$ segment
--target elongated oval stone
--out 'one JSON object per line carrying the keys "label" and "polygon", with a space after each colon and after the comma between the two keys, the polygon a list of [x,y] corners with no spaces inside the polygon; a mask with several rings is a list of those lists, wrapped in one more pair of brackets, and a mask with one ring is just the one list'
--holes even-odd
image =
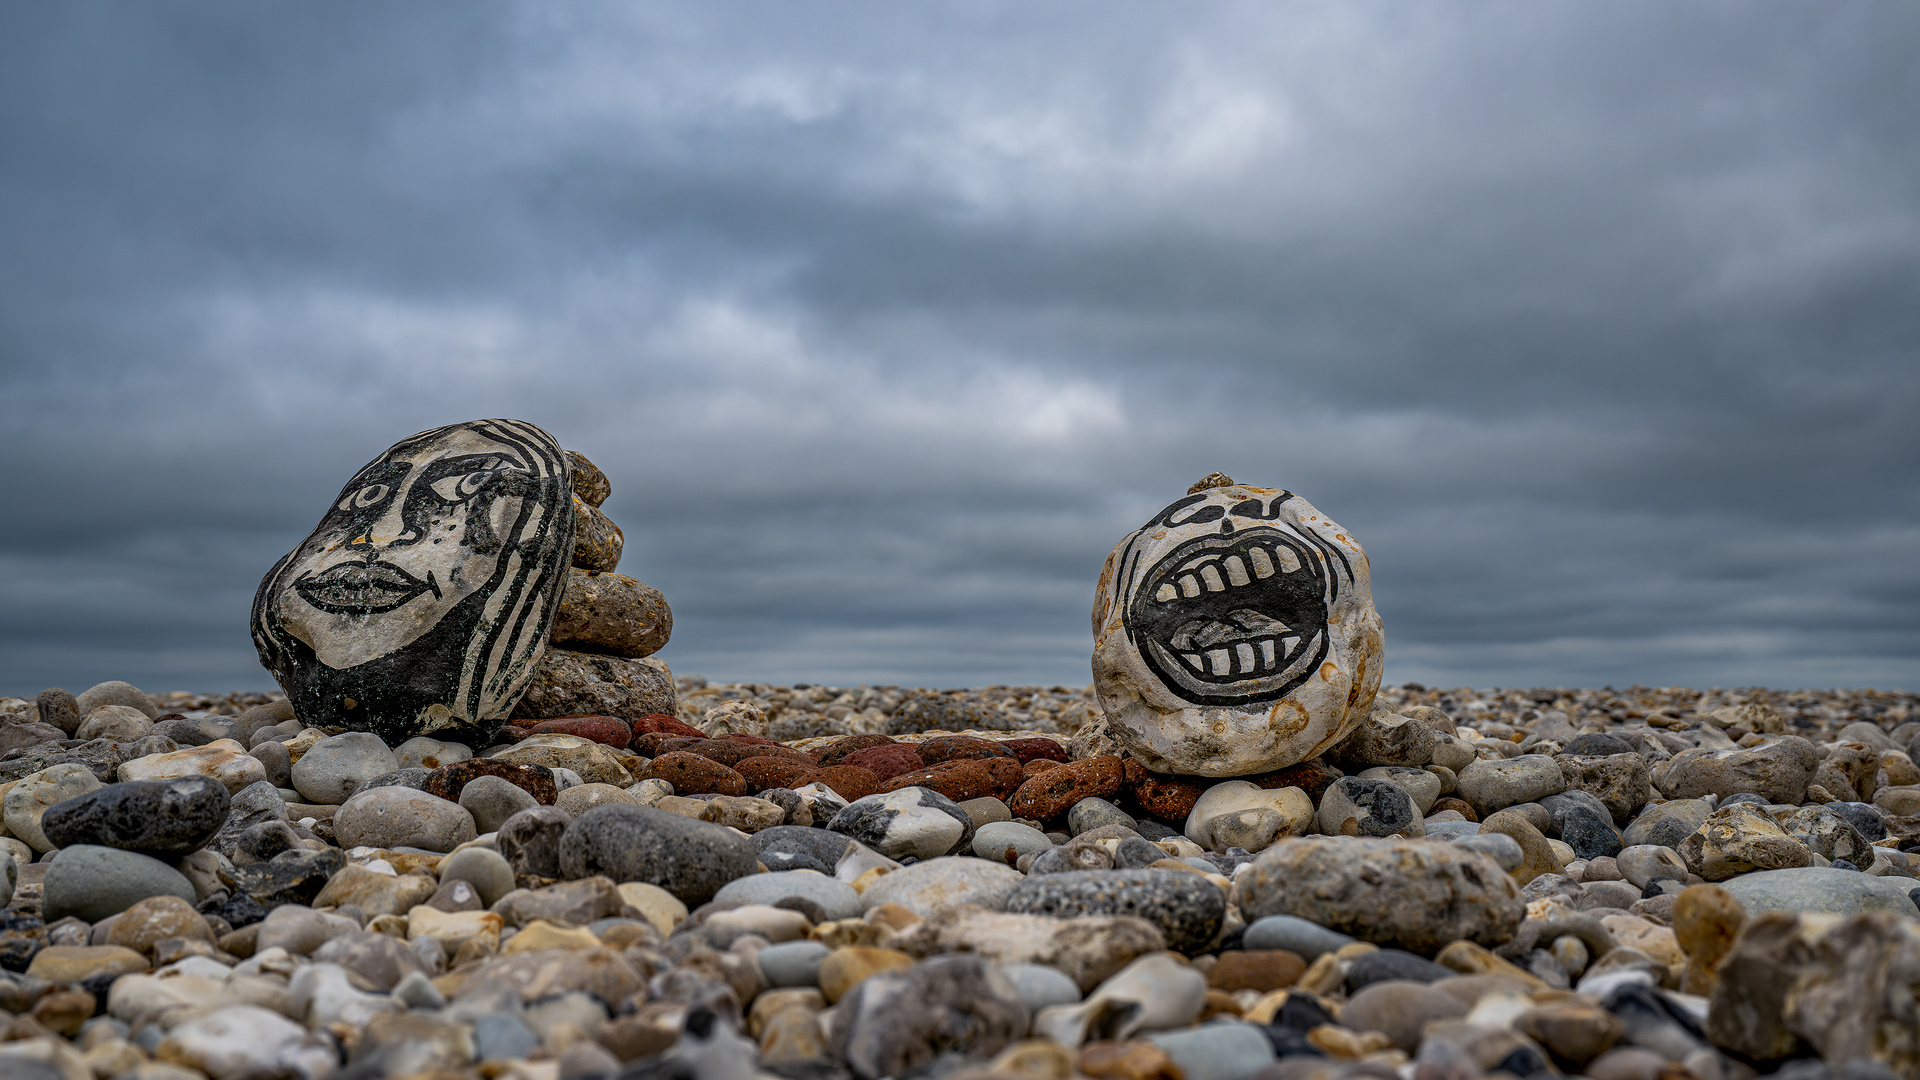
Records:
{"label": "elongated oval stone", "polygon": [[423,734],[485,746],[525,692],[547,647],[573,548],[575,522],[567,456],[550,434],[523,421],[490,418],[429,430],[400,441],[358,471],[335,498],[312,533],[267,573],[255,597],[251,628],[261,660],[286,691],[299,717],[308,724],[374,732],[391,746]]}
{"label": "elongated oval stone", "polygon": [[163,859],[175,859],[205,848],[227,819],[232,797],[223,783],[208,777],[192,775],[153,781],[133,781],[111,784],[49,807],[42,819],[42,829],[53,846],[94,845],[135,851]]}

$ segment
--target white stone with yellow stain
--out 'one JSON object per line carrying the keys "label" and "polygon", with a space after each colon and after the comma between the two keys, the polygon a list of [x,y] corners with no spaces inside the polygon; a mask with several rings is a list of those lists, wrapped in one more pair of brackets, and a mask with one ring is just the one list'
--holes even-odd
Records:
{"label": "white stone with yellow stain", "polygon": [[562,926],[545,920],[534,920],[517,931],[507,942],[501,951],[505,954],[555,948],[589,948],[599,946],[601,942],[585,927]]}
{"label": "white stone with yellow stain", "polygon": [[1602,916],[1601,923],[1620,946],[1636,949],[1668,967],[1675,981],[1684,973],[1688,958],[1680,946],[1673,930],[1637,916],[1629,915]]}
{"label": "white stone with yellow stain", "polygon": [[265,765],[252,756],[234,739],[219,739],[201,746],[133,759],[119,766],[116,776],[119,781],[160,780],[189,775],[207,776],[221,783],[231,793],[266,779]]}
{"label": "white stone with yellow stain", "polygon": [[1114,737],[1150,770],[1225,778],[1276,769],[1317,756],[1345,737],[1369,712],[1382,675],[1382,625],[1371,598],[1369,562],[1360,544],[1341,527],[1291,492],[1226,483],[1178,499],[1117,545],[1101,571],[1093,612],[1095,690]]}
{"label": "white stone with yellow stain", "polygon": [[675,926],[690,913],[684,903],[660,887],[645,882],[627,882],[619,885],[616,890],[625,903],[639,913],[664,937],[670,935]]}
{"label": "white stone with yellow stain", "polygon": [[1295,787],[1264,789],[1246,781],[1224,781],[1209,788],[1196,802],[1184,826],[1185,836],[1202,847],[1211,847],[1213,841],[1211,824],[1215,819],[1231,813],[1248,810],[1272,810],[1280,819],[1279,836],[1304,835],[1315,820],[1315,807],[1304,791]]}
{"label": "white stone with yellow stain", "polygon": [[469,940],[478,938],[490,948],[497,945],[503,922],[501,916],[490,911],[445,912],[422,904],[413,908],[407,913],[407,937],[409,941],[425,937],[438,941],[451,954]]}
{"label": "white stone with yellow stain", "polygon": [[577,736],[554,733],[529,736],[507,750],[491,755],[496,760],[516,764],[540,765],[549,768],[567,768],[575,772],[587,783],[611,784],[623,788],[635,782],[617,754],[603,744]]}

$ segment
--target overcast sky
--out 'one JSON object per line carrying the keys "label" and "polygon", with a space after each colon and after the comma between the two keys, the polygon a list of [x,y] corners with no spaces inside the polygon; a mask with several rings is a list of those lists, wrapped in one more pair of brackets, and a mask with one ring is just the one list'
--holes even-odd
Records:
{"label": "overcast sky", "polygon": [[0,424],[15,463],[0,475],[0,695],[125,677],[150,690],[267,688],[245,622],[261,574],[307,534],[350,473],[401,436],[487,415],[532,420],[606,469],[629,572],[664,590],[676,614],[669,664],[716,679],[955,685],[1088,682],[1088,610],[1101,560],[1115,542],[1209,471],[1298,492],[1366,545],[1387,640],[1387,679],[1442,685],[1920,686],[1920,9],[1911,4],[1663,3],[708,3],[10,4],[0,8]]}

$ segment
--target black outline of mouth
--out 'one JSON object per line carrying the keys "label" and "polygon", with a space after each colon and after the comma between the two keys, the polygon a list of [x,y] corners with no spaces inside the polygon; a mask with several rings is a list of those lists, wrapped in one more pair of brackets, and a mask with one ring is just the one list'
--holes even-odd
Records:
{"label": "black outline of mouth", "polygon": [[[1274,527],[1261,527],[1191,539],[1157,561],[1141,578],[1124,612],[1124,623],[1144,662],[1169,690],[1196,704],[1232,705],[1279,698],[1310,678],[1328,653],[1326,564],[1315,543]],[[1245,584],[1234,584],[1226,560],[1240,555]],[[1193,634],[1225,633],[1195,650]],[[1260,548],[1271,570],[1263,578],[1252,551]],[[1283,547],[1299,565],[1290,572],[1276,555]],[[1155,598],[1166,587],[1177,594],[1163,601]],[[1276,632],[1261,623],[1277,623],[1285,628]],[[1184,650],[1174,643],[1183,635],[1188,638]],[[1212,670],[1223,663],[1228,670],[1217,674]],[[1204,657],[1200,671],[1192,665]]]}
{"label": "black outline of mouth", "polygon": [[312,607],[330,613],[354,615],[375,614],[395,610],[429,590],[437,597],[441,594],[430,573],[424,582],[391,563],[374,561],[366,563],[342,563],[316,575],[306,575],[292,584],[293,590]]}

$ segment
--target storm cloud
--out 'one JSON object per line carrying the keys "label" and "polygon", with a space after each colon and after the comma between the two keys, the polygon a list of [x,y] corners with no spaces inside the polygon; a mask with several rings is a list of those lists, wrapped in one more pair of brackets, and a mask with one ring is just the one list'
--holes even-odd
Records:
{"label": "storm cloud", "polygon": [[1920,14],[1910,5],[1233,3],[1182,8],[1147,3],[10,5],[0,12],[0,413],[13,461],[0,475],[0,695],[123,677],[152,690],[265,688],[245,620],[260,575],[304,536],[355,467],[413,431],[485,415],[535,421],[606,469],[630,572],[667,593],[677,624],[665,661],[712,678],[956,685],[1087,682],[1092,584],[1111,544],[1211,470],[1300,493],[1367,546],[1392,680],[1444,685],[1920,685],[1920,67]]}

